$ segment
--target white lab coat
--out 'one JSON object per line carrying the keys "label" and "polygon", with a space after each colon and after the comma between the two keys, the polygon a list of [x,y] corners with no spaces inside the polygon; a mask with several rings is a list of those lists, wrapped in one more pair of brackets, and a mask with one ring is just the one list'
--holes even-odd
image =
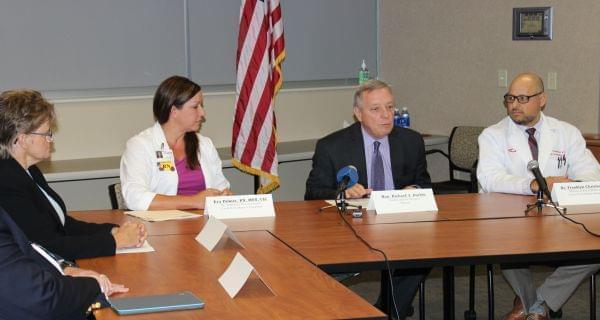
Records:
{"label": "white lab coat", "polygon": [[[159,171],[157,150],[167,154],[173,154],[167,142],[160,124],[155,123],[153,127],[146,129],[128,140],[120,165],[120,177],[123,196],[128,208],[134,210],[147,210],[156,194],[169,195],[176,195],[178,186],[178,176],[176,171],[165,170]],[[231,186],[224,176],[222,170],[222,164],[215,147],[209,138],[198,134],[199,144],[200,163],[205,180],[206,187],[222,190]]]}
{"label": "white lab coat", "polygon": [[[478,138],[479,146],[479,160],[477,170],[477,176],[482,192],[498,192],[518,194],[531,194],[530,185],[534,175],[527,169],[528,162],[532,160],[527,134],[508,117],[485,129]],[[565,122],[546,116],[542,112],[541,117],[541,126],[539,130],[538,149],[538,160],[540,170],[543,176],[565,176],[573,180],[588,181],[600,181],[600,166],[592,154],[586,147],[586,143],[579,130],[575,127]]]}

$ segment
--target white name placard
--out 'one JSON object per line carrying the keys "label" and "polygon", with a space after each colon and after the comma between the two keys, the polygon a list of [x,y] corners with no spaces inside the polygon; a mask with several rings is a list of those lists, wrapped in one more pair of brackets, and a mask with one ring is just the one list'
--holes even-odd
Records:
{"label": "white name placard", "polygon": [[243,255],[238,252],[223,274],[218,279],[219,282],[232,299],[240,292],[250,275],[254,271],[262,283],[273,293],[271,289],[264,281],[260,275]]}
{"label": "white name placard", "polygon": [[261,194],[259,195],[245,195],[229,196],[207,197],[205,205],[205,214],[211,215],[219,219],[248,218],[265,217],[274,217],[275,213],[271,194]]}
{"label": "white name placard", "polygon": [[559,206],[567,208],[567,213],[571,213],[600,212],[600,182],[570,182],[568,183],[556,183],[553,185],[552,196],[553,199]]}
{"label": "white name placard", "polygon": [[223,236],[225,234],[233,241],[237,244],[243,248],[242,244],[237,238],[233,232],[222,222],[213,216],[209,216],[209,218],[205,224],[203,228],[196,237],[195,239],[207,249],[207,250],[212,251]]}
{"label": "white name placard", "polygon": [[406,212],[438,212],[437,204],[434,197],[432,189],[404,189],[401,190],[372,191],[367,209],[368,210],[375,210],[377,214],[405,213]]}

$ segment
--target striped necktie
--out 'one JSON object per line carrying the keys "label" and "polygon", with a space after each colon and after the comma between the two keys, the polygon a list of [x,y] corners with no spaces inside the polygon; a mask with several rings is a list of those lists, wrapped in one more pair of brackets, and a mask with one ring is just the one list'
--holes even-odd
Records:
{"label": "striped necktie", "polygon": [[526,130],[529,136],[528,138],[528,142],[532,156],[533,160],[538,160],[538,145],[535,136],[536,129],[532,127]]}
{"label": "striped necktie", "polygon": [[379,147],[381,143],[378,141],[374,141],[374,148],[372,162],[371,170],[372,176],[372,184],[371,188],[376,191],[385,190],[385,179],[383,163],[382,156]]}

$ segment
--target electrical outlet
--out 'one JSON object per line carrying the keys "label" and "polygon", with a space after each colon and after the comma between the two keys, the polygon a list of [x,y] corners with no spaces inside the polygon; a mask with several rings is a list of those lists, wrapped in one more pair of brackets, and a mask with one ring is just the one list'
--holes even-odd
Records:
{"label": "electrical outlet", "polygon": [[555,72],[548,72],[547,83],[547,89],[550,90],[557,90],[557,73]]}

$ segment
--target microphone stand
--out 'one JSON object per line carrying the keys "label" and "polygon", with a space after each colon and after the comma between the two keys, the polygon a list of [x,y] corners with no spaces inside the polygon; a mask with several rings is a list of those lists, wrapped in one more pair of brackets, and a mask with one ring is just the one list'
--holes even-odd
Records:
{"label": "microphone stand", "polygon": [[537,208],[537,214],[541,214],[543,208],[545,207],[549,207],[554,208],[560,210],[565,214],[566,214],[566,208],[560,207],[555,205],[551,203],[547,203],[544,199],[543,194],[544,194],[542,190],[538,190],[536,194],[536,201],[527,205],[525,212],[525,215],[528,215],[531,210],[535,208]]}
{"label": "microphone stand", "polygon": [[348,208],[359,208],[359,207],[352,205],[351,205],[346,202],[346,198],[345,194],[346,188],[342,188],[339,192],[336,197],[335,201],[335,205],[329,205],[319,208],[319,212],[321,212],[327,209],[332,208],[336,208],[342,212],[345,213]]}

